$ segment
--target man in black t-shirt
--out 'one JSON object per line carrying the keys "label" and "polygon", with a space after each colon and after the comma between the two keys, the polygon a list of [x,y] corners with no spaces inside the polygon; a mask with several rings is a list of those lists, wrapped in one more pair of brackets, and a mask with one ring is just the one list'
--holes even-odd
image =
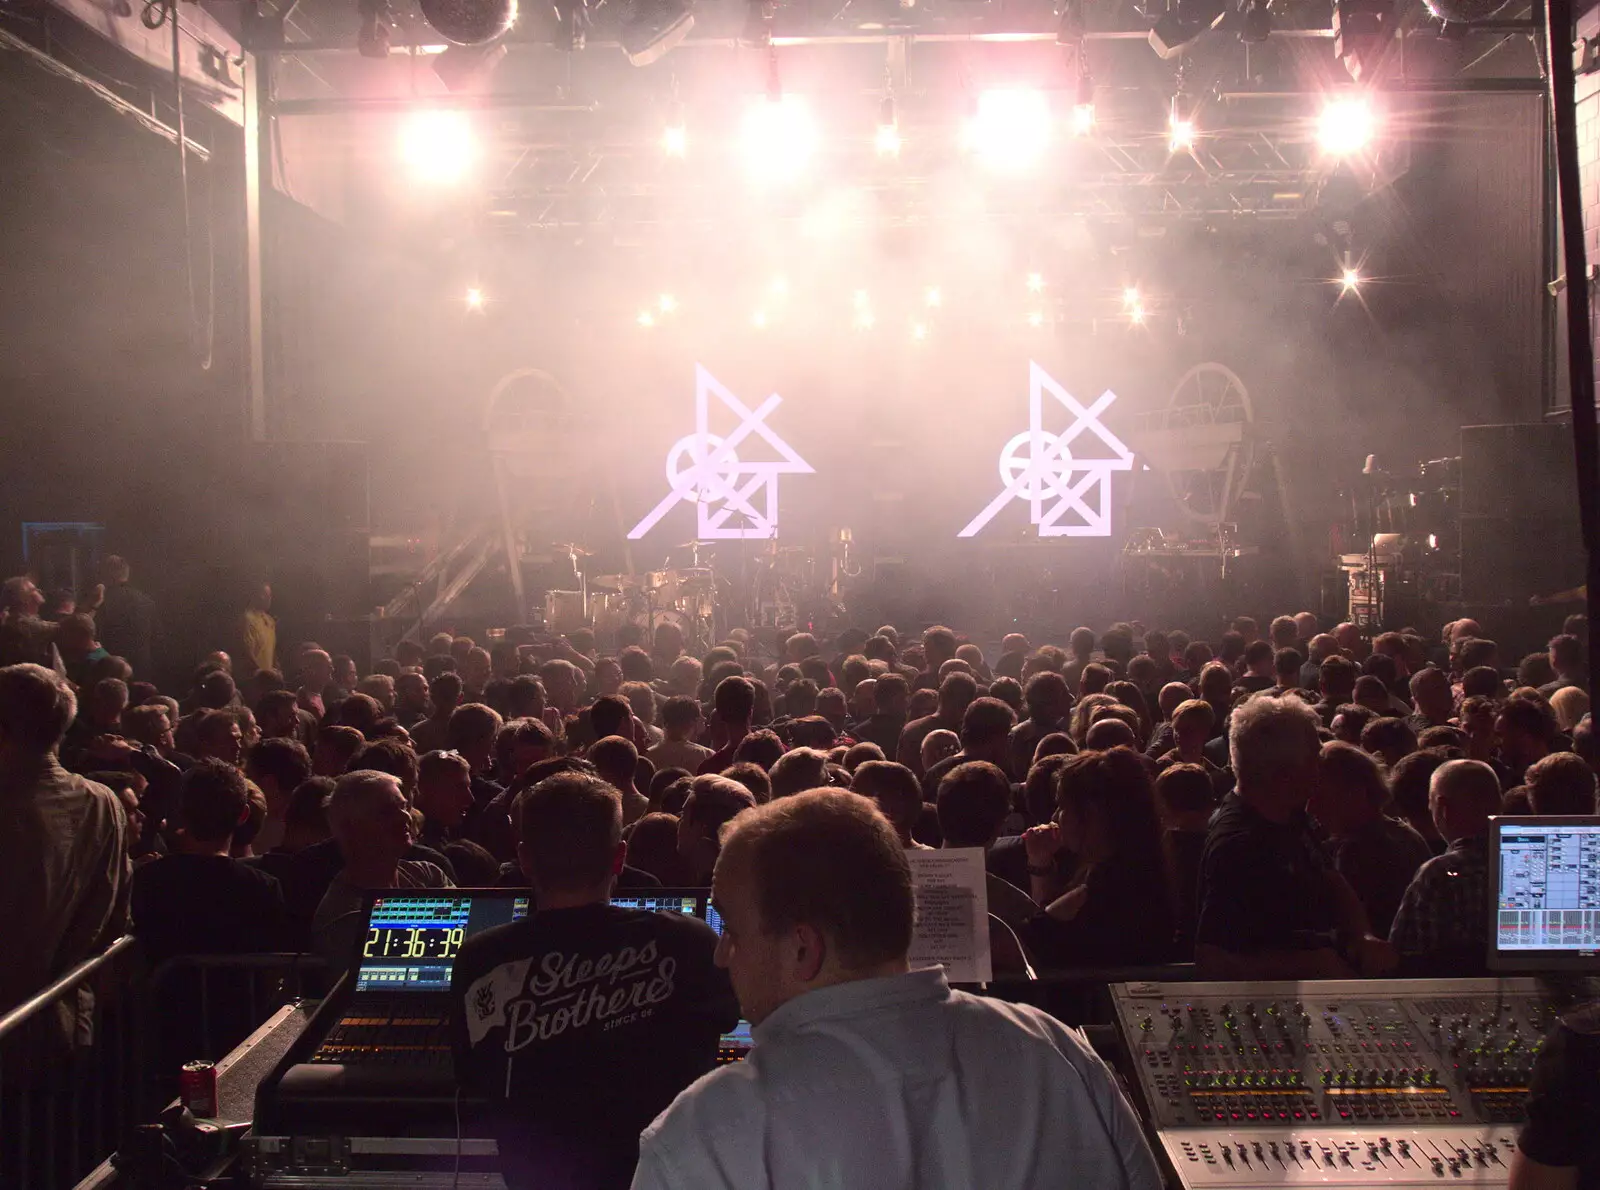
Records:
{"label": "man in black t-shirt", "polygon": [[728,976],[715,962],[717,937],[708,925],[680,914],[616,908],[607,903],[625,854],[620,796],[612,786],[589,774],[563,773],[540,782],[518,798],[519,859],[540,907],[531,917],[478,935],[463,945],[452,970],[453,1038],[459,1080],[467,1093],[487,1097],[508,1185],[593,1190],[628,1186],[638,1159],[638,1134],[690,1083],[713,1068],[720,1037],[740,1016]]}
{"label": "man in black t-shirt", "polygon": [[1563,1017],[1535,1059],[1526,1116],[1511,1165],[1509,1190],[1600,1190],[1600,1134],[1592,1125],[1600,1116],[1600,1003],[1588,1003]]}
{"label": "man in black t-shirt", "polygon": [[282,891],[276,878],[230,857],[233,832],[249,815],[249,795],[245,778],[237,768],[217,760],[201,760],[182,777],[179,798],[179,823],[172,837],[174,852],[136,869],[132,882],[131,905],[135,932],[152,964],[180,954],[271,952],[283,945],[287,918]]}

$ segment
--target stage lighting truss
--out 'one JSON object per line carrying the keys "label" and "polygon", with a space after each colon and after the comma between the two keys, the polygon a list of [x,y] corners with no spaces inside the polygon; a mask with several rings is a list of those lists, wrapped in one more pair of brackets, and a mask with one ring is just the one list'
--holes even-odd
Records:
{"label": "stage lighting truss", "polygon": [[[961,160],[985,167],[984,217],[1027,221],[1041,215],[1172,221],[1200,217],[1303,218],[1309,211],[1332,211],[1394,181],[1409,166],[1407,139],[1382,131],[1361,151],[1338,156],[1325,151],[1318,135],[1323,111],[1358,94],[1285,98],[1209,97],[1194,126],[1193,146],[1175,150],[1167,122],[1137,124],[1100,115],[1089,136],[1072,136],[1080,92],[1071,76],[1054,93],[1008,91],[975,98],[964,119],[921,120],[907,133],[906,101],[894,99],[894,125],[887,125],[882,94],[851,113],[833,104],[823,126],[812,94],[767,91],[729,113],[707,110],[641,116],[638,142],[612,137],[601,143],[549,137],[547,121],[499,122],[495,139],[476,147],[491,220],[504,226],[547,231],[609,224],[726,232],[727,182],[743,177],[773,197],[755,209],[763,219],[787,220],[804,232],[819,200],[809,180],[870,179],[880,201],[836,216],[845,225],[938,226],[950,219],[932,182]],[[895,130],[894,154],[877,139],[884,126]],[[1021,114],[1007,126],[1000,113]]]}

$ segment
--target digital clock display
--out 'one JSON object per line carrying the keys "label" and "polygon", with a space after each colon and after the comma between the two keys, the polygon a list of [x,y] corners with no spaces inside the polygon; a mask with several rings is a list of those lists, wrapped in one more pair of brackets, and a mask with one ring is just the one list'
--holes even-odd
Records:
{"label": "digital clock display", "polygon": [[464,927],[414,927],[389,926],[369,928],[363,954],[366,960],[452,960],[462,945],[465,932]]}

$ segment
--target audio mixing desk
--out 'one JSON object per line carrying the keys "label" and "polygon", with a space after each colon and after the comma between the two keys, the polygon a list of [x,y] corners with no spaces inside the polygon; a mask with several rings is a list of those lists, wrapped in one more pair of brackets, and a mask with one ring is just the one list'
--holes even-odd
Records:
{"label": "audio mixing desk", "polygon": [[1260,983],[1120,984],[1113,988],[1116,1016],[1137,1080],[1141,1108],[1171,1167],[1185,1187],[1412,1185],[1505,1185],[1534,1057],[1556,1014],[1531,978]]}

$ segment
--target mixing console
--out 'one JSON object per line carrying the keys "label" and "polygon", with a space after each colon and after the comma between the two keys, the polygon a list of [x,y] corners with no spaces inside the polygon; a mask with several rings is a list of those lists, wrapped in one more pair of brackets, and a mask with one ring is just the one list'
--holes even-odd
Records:
{"label": "mixing console", "polygon": [[1118,1022],[1135,1068],[1147,1116],[1185,1185],[1438,1181],[1503,1183],[1515,1124],[1520,1121],[1533,1059],[1554,1020],[1554,1013],[1531,979],[1219,984],[1123,984],[1113,989]]}

